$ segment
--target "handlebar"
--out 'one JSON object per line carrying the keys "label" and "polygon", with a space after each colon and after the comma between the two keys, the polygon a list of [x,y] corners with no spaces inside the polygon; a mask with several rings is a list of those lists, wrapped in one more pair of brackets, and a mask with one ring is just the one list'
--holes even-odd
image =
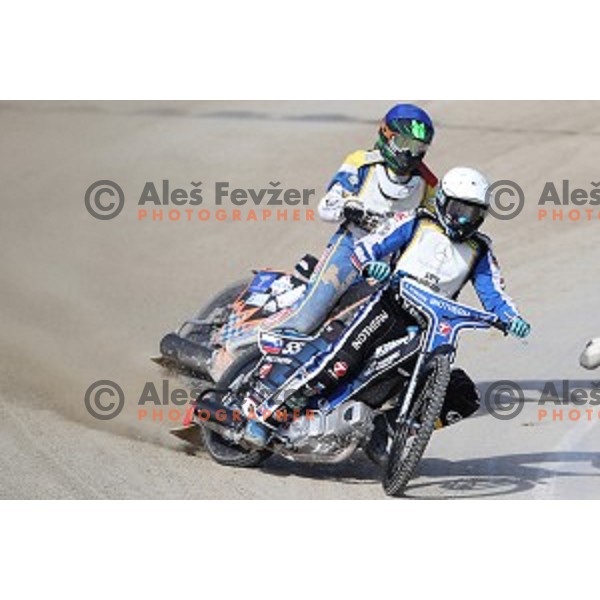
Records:
{"label": "handlebar", "polygon": [[[399,283],[401,279],[406,278],[419,281],[406,271],[399,270],[392,274],[385,282],[386,285],[394,285]],[[504,336],[508,336],[509,334],[510,325],[498,319],[490,323],[490,327],[494,328],[501,332]],[[362,277],[366,279],[368,278],[368,269],[371,263],[366,263],[361,272]]]}
{"label": "handlebar", "polygon": [[394,213],[380,213],[366,209],[356,203],[351,203],[344,206],[343,213],[345,219],[360,226],[368,228],[372,228],[378,225],[382,221],[393,216]]}

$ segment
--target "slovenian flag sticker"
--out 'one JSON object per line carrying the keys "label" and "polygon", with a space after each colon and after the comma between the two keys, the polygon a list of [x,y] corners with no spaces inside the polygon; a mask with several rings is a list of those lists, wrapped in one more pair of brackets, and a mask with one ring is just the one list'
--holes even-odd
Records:
{"label": "slovenian flag sticker", "polygon": [[260,340],[260,344],[262,351],[266,354],[278,354],[282,351],[283,342],[281,339],[275,336],[266,334],[261,336]]}

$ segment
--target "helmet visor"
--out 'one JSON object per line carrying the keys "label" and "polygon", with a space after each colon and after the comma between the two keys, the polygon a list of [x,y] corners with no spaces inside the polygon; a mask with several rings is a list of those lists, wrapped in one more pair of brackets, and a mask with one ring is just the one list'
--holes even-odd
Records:
{"label": "helmet visor", "polygon": [[399,154],[407,153],[414,157],[423,157],[426,153],[429,145],[422,141],[414,139],[413,137],[400,133],[393,133],[389,140],[389,143],[394,153]]}
{"label": "helmet visor", "polygon": [[486,207],[455,198],[448,198],[445,208],[445,213],[448,220],[451,224],[461,226],[479,226],[484,220],[487,213]]}

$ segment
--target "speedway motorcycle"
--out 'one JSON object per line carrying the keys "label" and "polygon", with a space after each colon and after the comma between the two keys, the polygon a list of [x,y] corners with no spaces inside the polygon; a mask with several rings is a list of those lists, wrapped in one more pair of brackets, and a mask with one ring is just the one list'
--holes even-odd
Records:
{"label": "speedway motorcycle", "polygon": [[494,327],[506,333],[506,328],[494,314],[472,308],[436,294],[429,288],[406,275],[396,275],[384,287],[391,286],[403,308],[412,318],[414,324],[398,333],[398,339],[376,348],[357,375],[324,396],[314,395],[299,409],[286,384],[297,378],[302,379],[310,360],[328,350],[345,329],[343,322],[331,319],[315,336],[269,332],[261,332],[258,345],[236,357],[224,371],[215,387],[200,393],[181,431],[199,431],[211,457],[224,466],[255,467],[274,453],[294,461],[335,463],[348,458],[360,447],[383,468],[383,488],[388,495],[401,495],[422,456],[441,415],[455,355],[459,333],[466,329],[483,329]]}

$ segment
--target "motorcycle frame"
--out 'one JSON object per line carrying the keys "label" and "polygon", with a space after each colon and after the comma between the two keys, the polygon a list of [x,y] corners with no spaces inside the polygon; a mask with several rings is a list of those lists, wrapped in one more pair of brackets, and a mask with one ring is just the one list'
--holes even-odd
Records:
{"label": "motorcycle frame", "polygon": [[[399,278],[400,297],[421,314],[427,320],[427,327],[422,334],[424,339],[400,407],[396,423],[400,425],[406,423],[406,418],[412,403],[417,384],[424,362],[431,356],[437,352],[447,352],[452,362],[455,355],[459,333],[465,329],[487,329],[495,326],[504,331],[496,314],[480,311],[454,301],[443,298],[433,293],[429,288],[413,279],[403,276]],[[443,332],[442,325],[448,326],[450,330]],[[390,285],[397,283],[399,279],[394,279]]]}

